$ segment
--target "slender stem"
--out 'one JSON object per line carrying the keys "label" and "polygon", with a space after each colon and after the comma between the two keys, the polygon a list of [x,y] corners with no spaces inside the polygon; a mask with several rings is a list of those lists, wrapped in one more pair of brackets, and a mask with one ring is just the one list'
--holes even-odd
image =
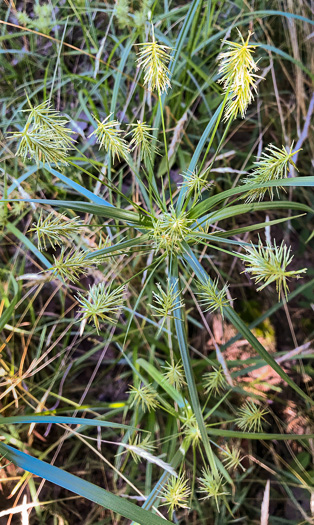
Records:
{"label": "slender stem", "polygon": [[[222,107],[220,112],[216,123],[207,148],[200,167],[198,174],[200,174],[213,141],[223,113],[228,97],[230,89],[231,88],[228,88],[223,101]],[[229,129],[229,126],[232,119],[229,119],[227,129]],[[218,146],[215,156],[216,155],[219,148]],[[221,140],[220,143],[221,145]]]}
{"label": "slender stem", "polygon": [[[173,205],[172,194],[171,188],[170,171],[169,165],[168,152],[166,134],[164,118],[163,111],[161,96],[160,90],[158,89],[159,106],[160,106],[161,119],[163,131],[163,135],[165,151],[166,163],[168,178],[169,189],[170,195],[171,204]],[[164,186],[163,189],[163,196],[165,199],[164,190]]]}

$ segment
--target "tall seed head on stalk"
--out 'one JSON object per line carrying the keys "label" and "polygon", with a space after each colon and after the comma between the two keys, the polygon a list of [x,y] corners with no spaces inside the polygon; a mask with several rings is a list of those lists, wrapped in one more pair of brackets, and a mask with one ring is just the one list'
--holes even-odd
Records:
{"label": "tall seed head on stalk", "polygon": [[279,189],[284,189],[283,187],[267,188],[267,182],[287,178],[289,171],[289,166],[291,165],[297,170],[296,166],[292,159],[292,158],[299,150],[293,151],[293,143],[288,152],[283,145],[282,149],[278,148],[270,143],[266,150],[270,153],[263,152],[259,160],[254,163],[256,167],[248,177],[243,180],[244,184],[265,184],[266,186],[261,188],[251,190],[242,197],[247,202],[252,202],[256,200],[262,200],[267,192],[267,190],[272,201],[275,188],[276,191],[279,197]]}
{"label": "tall seed head on stalk", "polygon": [[135,462],[138,463],[142,459],[146,452],[150,454],[154,453],[155,446],[150,442],[151,436],[150,434],[145,437],[141,441],[139,434],[136,434],[135,439],[131,440],[131,437],[129,440],[129,444],[127,448],[127,450],[129,450],[132,457]]}
{"label": "tall seed head on stalk", "polygon": [[63,279],[67,279],[73,283],[77,283],[80,277],[87,274],[91,266],[91,261],[86,258],[87,252],[79,250],[66,254],[65,250],[63,247],[58,258],[53,256],[54,260],[54,264],[50,269],[53,275],[59,274]]}
{"label": "tall seed head on stalk", "polygon": [[150,91],[157,89],[158,93],[162,93],[171,87],[170,80],[170,72],[168,68],[168,64],[171,59],[169,52],[171,48],[156,42],[153,28],[152,27],[153,41],[140,44],[141,49],[138,60],[139,66],[143,68],[145,72],[144,79],[144,85],[147,85]]}
{"label": "tall seed head on stalk", "polygon": [[224,93],[228,94],[224,118],[226,122],[230,118],[235,119],[239,112],[243,119],[248,106],[254,99],[253,91],[257,92],[256,81],[258,77],[255,73],[258,69],[252,55],[256,46],[249,44],[249,40],[252,33],[250,31],[245,42],[242,35],[238,29],[241,40],[241,44],[229,41],[223,42],[229,46],[229,50],[219,55],[218,59],[220,63],[219,72],[223,76],[217,81],[223,85]]}
{"label": "tall seed head on stalk", "polygon": [[138,120],[136,124],[130,124],[133,128],[129,133],[132,137],[130,143],[131,151],[133,151],[136,147],[140,147],[140,151],[141,159],[144,159],[145,162],[147,162],[148,158],[152,161],[153,154],[158,152],[158,148],[152,144],[152,140],[155,140],[153,135],[149,132],[155,129],[150,127],[144,122]]}
{"label": "tall seed head on stalk", "polygon": [[127,142],[120,136],[123,130],[119,129],[120,122],[116,120],[109,120],[112,115],[112,112],[102,121],[98,120],[94,115],[94,117],[98,125],[97,127],[89,136],[95,135],[97,138],[97,142],[99,145],[99,149],[104,147],[107,152],[111,153],[113,161],[116,155],[120,161],[120,157],[126,159],[129,153],[129,148]]}
{"label": "tall seed head on stalk", "polygon": [[56,215],[54,213],[50,213],[47,217],[43,217],[43,214],[41,210],[40,215],[37,223],[33,223],[33,227],[28,230],[30,232],[36,232],[37,236],[39,250],[47,250],[46,241],[48,240],[52,248],[56,249],[56,246],[61,246],[62,239],[70,239],[72,235],[78,232],[82,225],[78,217],[66,220],[65,216],[60,214]]}
{"label": "tall seed head on stalk", "polygon": [[246,272],[250,274],[257,284],[263,281],[263,284],[257,288],[258,292],[270,284],[276,282],[276,289],[280,300],[281,292],[283,289],[286,299],[289,291],[287,281],[290,277],[299,279],[301,274],[307,272],[306,268],[294,271],[287,271],[286,268],[291,262],[293,258],[291,254],[291,247],[288,248],[283,241],[280,246],[277,246],[275,240],[273,247],[268,240],[265,247],[259,239],[259,246],[256,248],[251,242],[251,246],[245,246],[246,254],[239,255],[246,265]]}
{"label": "tall seed head on stalk", "polygon": [[238,468],[239,467],[241,467],[244,472],[245,470],[246,469],[242,466],[241,462],[243,458],[241,458],[241,454],[239,448],[233,446],[230,448],[226,443],[225,448],[222,452],[223,458],[222,462],[223,461],[227,470],[234,470]]}
{"label": "tall seed head on stalk", "polygon": [[53,110],[47,101],[33,108],[29,100],[30,109],[26,110],[29,114],[27,121],[22,131],[12,132],[10,138],[20,140],[16,154],[16,156],[21,156],[25,162],[26,158],[34,159],[37,164],[41,162],[49,164],[56,163],[67,165],[66,157],[72,144],[72,140],[69,134],[74,133],[69,129],[65,127],[68,121],[60,116],[59,112]]}
{"label": "tall seed head on stalk", "polygon": [[98,334],[99,333],[101,321],[113,324],[117,324],[117,317],[123,305],[125,290],[125,286],[122,285],[111,291],[111,286],[102,282],[91,286],[87,297],[79,293],[76,298],[81,306],[82,320],[86,319],[88,322],[93,321]]}

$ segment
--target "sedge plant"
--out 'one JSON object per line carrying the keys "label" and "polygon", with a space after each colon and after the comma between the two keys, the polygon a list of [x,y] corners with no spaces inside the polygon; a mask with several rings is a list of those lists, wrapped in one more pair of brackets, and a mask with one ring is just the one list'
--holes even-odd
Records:
{"label": "sedge plant", "polygon": [[[214,273],[201,261],[200,254],[214,260],[222,252],[235,259],[239,274],[245,271],[261,292],[267,285],[273,298],[288,299],[288,281],[302,277],[307,269],[290,269],[292,249],[283,242],[279,245],[261,240],[249,243],[220,226],[230,219],[241,220],[247,214],[279,209],[308,211],[307,207],[290,201],[271,201],[283,188],[305,184],[304,177],[289,178],[288,173],[296,151],[272,145],[266,148],[247,177],[232,189],[220,191],[209,168],[203,169],[210,148],[198,148],[178,184],[173,181],[169,164],[165,114],[165,100],[170,100],[176,51],[162,41],[158,42],[156,28],[152,27],[146,40],[134,45],[138,55],[137,65],[144,85],[138,87],[139,93],[144,94],[142,106],[144,117],[126,125],[112,111],[94,118],[95,129],[87,138],[97,142],[99,159],[107,159],[108,165],[97,176],[110,195],[110,202],[100,195],[86,190],[78,183],[72,183],[63,170],[69,162],[79,171],[81,165],[69,155],[75,147],[67,121],[46,101],[36,106],[29,102],[28,118],[23,129],[12,133],[10,138],[17,141],[16,156],[29,160],[70,185],[81,196],[70,201],[38,200],[37,205],[66,208],[71,215],[41,210],[29,232],[40,251],[57,250],[47,271],[64,284],[73,283],[81,289],[76,294],[78,322],[84,322],[86,333],[101,338],[109,329],[125,330],[124,340],[117,335],[116,342],[123,360],[132,369],[133,381],[126,393],[125,409],[132,414],[130,426],[123,438],[133,452],[148,442],[139,439],[136,428],[146,415],[153,430],[158,410],[174,419],[180,442],[175,442],[168,460],[179,475],[164,474],[143,505],[143,510],[148,511],[155,505],[167,510],[170,521],[176,512],[189,512],[193,498],[206,501],[216,513],[222,503],[232,502],[233,482],[231,474],[240,463],[240,452],[225,444],[223,461],[218,454],[210,420],[214,409],[201,404],[204,394],[214,405],[222,403],[230,391],[224,367],[216,364],[203,374],[203,383],[197,384],[193,368],[187,328],[189,293],[184,277],[191,276],[191,288],[198,300],[202,315],[221,314],[251,346],[258,356],[275,370],[303,401],[309,402],[308,396],[289,376],[248,328],[237,312],[223,275]],[[218,59],[216,90],[220,90],[220,103],[202,137],[202,145],[217,143],[215,157],[223,146],[218,133],[224,135],[237,117],[244,118],[258,93],[257,86],[257,47],[251,42],[252,34],[234,33],[237,41],[226,41]],[[162,341],[168,359],[138,358],[137,352],[129,353],[128,340],[136,316],[141,298],[149,305],[150,322],[157,330],[156,339]],[[251,401],[239,408],[237,420],[229,423],[231,432],[240,439],[244,432],[262,433],[267,411]],[[110,241],[93,250],[79,244],[83,218],[86,214],[99,219],[110,234]],[[148,255],[149,264],[144,267],[134,264],[134,273],[124,280],[111,269],[116,258]],[[124,170],[133,175],[135,189],[132,195],[113,181],[111,169],[116,174]],[[190,447],[193,455],[194,482],[190,484],[185,474],[185,458]],[[135,305],[129,299],[130,289],[140,278],[141,290]],[[147,90],[156,104],[151,117],[145,115]],[[113,232],[123,229],[124,238],[115,243]],[[265,223],[256,223],[255,230],[262,229]],[[94,282],[86,287],[86,275]],[[242,227],[240,234],[249,232],[250,228]],[[93,175],[89,169],[84,169],[85,175]],[[122,21],[122,14],[117,10],[115,14]],[[163,170],[158,171],[159,162],[163,162]],[[139,522],[144,523],[146,518],[139,516]],[[86,167],[86,156],[80,158]]]}

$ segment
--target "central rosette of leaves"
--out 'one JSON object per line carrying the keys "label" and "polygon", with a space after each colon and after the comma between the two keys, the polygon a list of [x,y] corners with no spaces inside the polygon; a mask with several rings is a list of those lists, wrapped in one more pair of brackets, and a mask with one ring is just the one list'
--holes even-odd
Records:
{"label": "central rosette of leaves", "polygon": [[151,234],[151,238],[153,239],[156,250],[164,250],[168,252],[181,252],[183,249],[182,243],[189,242],[192,231],[191,227],[194,220],[188,218],[186,213],[182,211],[179,213],[171,206],[169,212],[166,212],[157,217],[153,222],[153,228]]}

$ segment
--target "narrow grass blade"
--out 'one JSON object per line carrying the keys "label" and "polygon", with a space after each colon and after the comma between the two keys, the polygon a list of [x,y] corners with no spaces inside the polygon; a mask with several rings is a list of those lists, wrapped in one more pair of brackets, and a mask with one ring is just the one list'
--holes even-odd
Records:
{"label": "narrow grass blade", "polygon": [[0,425],[18,424],[35,423],[52,423],[59,424],[76,425],[93,426],[109,428],[139,430],[128,425],[97,419],[81,418],[77,417],[61,416],[52,416],[46,415],[37,414],[33,415],[27,416],[22,416],[0,417]]}
{"label": "narrow grass blade", "polygon": [[128,519],[133,520],[142,525],[163,525],[172,523],[167,520],[163,519],[148,511],[141,508],[121,497],[115,495],[93,484],[63,470],[33,457],[4,444],[0,444],[0,451],[7,460],[11,461],[19,467],[33,474],[41,477],[55,484],[92,501],[103,507],[121,515]]}
{"label": "narrow grass blade", "polygon": [[[174,321],[179,348],[184,369],[193,411],[202,437],[202,441],[209,463],[211,469],[213,473],[218,473],[218,468],[228,481],[229,483],[234,484],[218,458],[214,455],[210,445],[198,397],[191,361],[188,348],[186,333],[183,310],[182,307],[177,307]],[[178,264],[176,259],[172,261],[172,266],[170,274],[170,278],[171,282],[174,286],[174,293],[180,292],[178,277]]]}
{"label": "narrow grass blade", "polygon": [[244,432],[236,431],[217,428],[208,427],[207,430],[208,434],[211,435],[232,438],[244,439],[257,440],[294,440],[301,441],[310,439],[314,439],[314,434],[278,434],[266,433]]}
{"label": "narrow grass blade", "polygon": [[181,409],[185,407],[187,403],[183,398],[179,392],[171,385],[167,381],[163,375],[151,364],[141,358],[136,361],[138,365],[142,367],[167,393],[178,405]]}
{"label": "narrow grass blade", "polygon": [[[189,217],[195,219],[199,217],[207,212],[220,202],[221,202],[228,198],[238,194],[245,193],[251,190],[260,188],[265,186],[265,184],[246,184],[222,192],[209,198],[198,204],[189,212]],[[267,187],[279,187],[277,186],[289,187],[293,186],[298,187],[314,187],[314,176],[309,176],[307,177],[297,177],[271,181],[267,183]]]}

